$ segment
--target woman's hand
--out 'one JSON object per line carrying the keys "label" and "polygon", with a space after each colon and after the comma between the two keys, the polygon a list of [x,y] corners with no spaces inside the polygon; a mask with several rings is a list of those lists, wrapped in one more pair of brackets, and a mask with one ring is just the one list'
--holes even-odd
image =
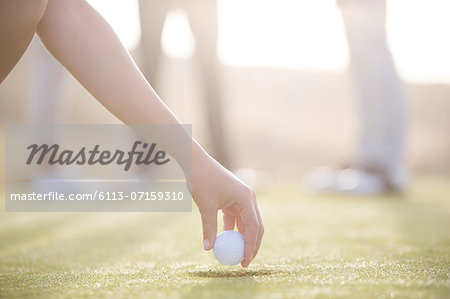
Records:
{"label": "woman's hand", "polygon": [[259,249],[264,232],[264,228],[256,199],[256,194],[254,190],[242,182],[233,174],[226,169],[204,152],[196,153],[194,148],[193,157],[192,180],[191,188],[192,196],[200,211],[202,220],[203,230],[204,249],[209,250],[213,248],[217,233],[217,213],[219,209],[223,211],[224,230],[232,230],[236,226],[245,239],[245,248],[244,259],[241,264],[243,267],[247,267],[256,255]]}

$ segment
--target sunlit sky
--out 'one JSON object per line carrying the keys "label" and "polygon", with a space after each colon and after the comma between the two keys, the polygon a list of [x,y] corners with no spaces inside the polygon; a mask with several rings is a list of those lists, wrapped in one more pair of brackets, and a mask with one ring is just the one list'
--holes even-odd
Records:
{"label": "sunlit sky", "polygon": [[[341,16],[334,0],[219,0],[219,33],[218,56],[223,63],[236,66],[263,66],[316,71],[339,72],[344,71],[348,64],[348,51]],[[407,82],[428,83],[450,83],[450,0],[388,0],[387,31],[388,41],[400,74]],[[128,49],[138,46],[140,33],[137,0],[91,0],[90,3],[108,20]],[[174,10],[168,15],[163,32],[162,46],[165,53],[170,56],[180,58],[188,58],[195,50],[195,42],[189,29],[186,17],[182,10]]]}

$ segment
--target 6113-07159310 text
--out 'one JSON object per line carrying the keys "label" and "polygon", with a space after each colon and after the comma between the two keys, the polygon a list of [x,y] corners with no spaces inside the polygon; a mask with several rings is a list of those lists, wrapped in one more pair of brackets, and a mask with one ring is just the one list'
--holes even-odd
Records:
{"label": "6113-07159310 text", "polygon": [[9,200],[14,201],[125,201],[129,200],[134,201],[180,201],[184,199],[184,192],[158,191],[146,191],[124,192],[119,191],[109,192],[99,191],[84,193],[66,193],[50,191],[52,192],[40,193],[36,192],[24,193],[11,193],[9,196]]}

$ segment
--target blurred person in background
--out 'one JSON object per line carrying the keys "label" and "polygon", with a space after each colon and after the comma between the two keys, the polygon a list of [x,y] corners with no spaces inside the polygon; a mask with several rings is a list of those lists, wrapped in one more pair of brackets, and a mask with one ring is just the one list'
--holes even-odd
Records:
{"label": "blurred person in background", "polygon": [[[210,129],[210,136],[212,143],[213,156],[223,165],[229,168],[231,163],[227,148],[227,141],[222,110],[222,100],[219,81],[217,51],[218,19],[217,0],[202,1],[196,0],[181,1],[177,0],[164,1],[158,0],[139,0],[139,9],[141,28],[141,41],[140,46],[144,57],[140,67],[149,82],[157,82],[157,75],[161,58],[161,37],[166,17],[171,9],[180,7],[186,12],[197,47],[197,59],[201,71],[200,75],[203,83],[207,123]],[[32,62],[30,84],[27,100],[29,108],[27,112],[28,118],[31,123],[55,123],[60,112],[58,99],[63,96],[65,70],[48,52],[36,36],[32,43]]]}
{"label": "blurred person in background", "polygon": [[196,57],[200,71],[200,76],[204,91],[203,95],[205,100],[204,105],[211,139],[213,156],[223,165],[230,169],[231,163],[227,144],[228,142],[227,135],[224,126],[221,91],[219,75],[219,62],[217,56],[218,24],[218,5],[217,0],[139,0],[139,9],[141,29],[141,49],[143,56],[142,62],[140,67],[149,82],[157,82],[156,78],[159,70],[159,63],[161,59],[161,42],[162,32],[166,17],[170,11],[175,8],[181,8],[186,14],[189,21],[189,25],[196,42]]}
{"label": "blurred person in background", "polygon": [[379,194],[389,192],[402,192],[407,182],[407,175],[404,163],[404,149],[405,103],[403,87],[395,68],[391,54],[387,44],[385,29],[386,13],[386,0],[338,0],[344,22],[350,56],[352,70],[357,88],[357,95],[359,106],[361,133],[356,159],[348,165],[340,167],[321,167],[312,172],[308,179],[308,186],[315,192],[328,191],[361,194]]}
{"label": "blurred person in background", "polygon": [[[223,120],[223,116],[221,104],[221,95],[218,74],[217,43],[218,25],[217,0],[205,1],[192,0],[186,1],[139,0],[139,9],[141,28],[141,41],[140,46],[144,56],[140,67],[149,82],[157,82],[157,74],[162,54],[161,47],[161,36],[167,14],[175,7],[181,7],[185,11],[190,23],[191,30],[196,40],[197,48],[197,58],[201,73],[200,75],[203,83],[206,113],[212,143],[213,155],[223,166],[230,168],[230,159],[227,149],[227,142]],[[61,106],[64,93],[66,69],[51,56],[36,36],[31,44],[32,65],[30,75],[30,86],[27,95],[28,108],[27,113],[29,122],[37,124],[50,123],[58,123],[58,118],[64,111]]]}

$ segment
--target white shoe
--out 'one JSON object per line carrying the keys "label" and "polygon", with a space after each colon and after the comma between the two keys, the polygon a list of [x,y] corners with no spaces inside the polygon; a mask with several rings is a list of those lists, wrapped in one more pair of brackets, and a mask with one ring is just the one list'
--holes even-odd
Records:
{"label": "white shoe", "polygon": [[404,190],[407,180],[405,171],[398,171],[387,176],[383,172],[372,169],[356,168],[358,167],[342,168],[320,167],[313,171],[308,177],[306,181],[306,185],[309,190],[314,193],[330,192],[334,192],[361,195],[374,195],[392,192],[396,193],[400,193]]}

